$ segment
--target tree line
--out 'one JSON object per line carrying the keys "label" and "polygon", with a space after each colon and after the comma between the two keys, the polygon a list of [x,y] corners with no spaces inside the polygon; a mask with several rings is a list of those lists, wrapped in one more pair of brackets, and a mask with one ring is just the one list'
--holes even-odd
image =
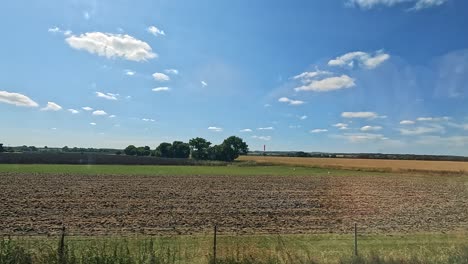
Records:
{"label": "tree line", "polygon": [[169,158],[188,158],[190,157],[197,160],[206,160],[231,161],[235,160],[240,155],[248,153],[248,146],[240,137],[232,136],[225,139],[220,145],[212,145],[212,143],[203,138],[198,137],[196,138],[190,139],[188,143],[180,141],[174,141],[173,143],[163,142],[152,151],[149,146],[138,147],[131,145],[124,149],[124,154],[134,156],[151,156]]}

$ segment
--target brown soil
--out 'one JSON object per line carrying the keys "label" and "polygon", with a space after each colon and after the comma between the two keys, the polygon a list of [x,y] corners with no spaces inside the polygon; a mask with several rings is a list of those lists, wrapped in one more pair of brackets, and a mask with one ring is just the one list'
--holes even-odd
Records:
{"label": "brown soil", "polygon": [[63,222],[71,234],[93,235],[116,234],[120,235],[140,233],[147,234],[192,234],[210,232],[214,223],[219,224],[221,232],[286,234],[299,233],[341,233],[350,231],[355,221],[359,224],[361,231],[377,233],[412,232],[468,231],[468,176],[446,176],[442,177],[392,174],[375,176],[275,176],[120,176],[41,175],[0,174],[0,235],[32,235],[57,233]]}

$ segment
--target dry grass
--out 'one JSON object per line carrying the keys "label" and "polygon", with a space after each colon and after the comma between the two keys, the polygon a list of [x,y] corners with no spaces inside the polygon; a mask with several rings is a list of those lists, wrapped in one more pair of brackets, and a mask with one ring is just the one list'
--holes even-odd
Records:
{"label": "dry grass", "polygon": [[424,172],[451,173],[464,174],[468,173],[468,162],[442,161],[429,161],[407,160],[392,160],[370,159],[358,159],[336,158],[312,158],[290,157],[253,156],[242,156],[237,160],[244,161],[252,161],[258,164],[275,164],[303,166],[333,168],[350,169],[357,169],[377,171],[410,172]]}

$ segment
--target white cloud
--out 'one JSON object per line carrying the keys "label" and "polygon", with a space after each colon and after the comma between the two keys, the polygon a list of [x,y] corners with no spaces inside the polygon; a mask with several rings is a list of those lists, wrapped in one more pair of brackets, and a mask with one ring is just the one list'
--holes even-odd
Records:
{"label": "white cloud", "polygon": [[334,124],[333,126],[339,128],[341,130],[347,130],[348,128],[348,124],[342,123],[336,123],[338,124]]}
{"label": "white cloud", "polygon": [[287,103],[290,105],[301,105],[305,103],[304,101],[298,100],[293,100],[286,97],[282,97],[278,99],[278,102]]}
{"label": "white cloud", "polygon": [[213,126],[209,126],[211,127],[208,127],[208,130],[216,132],[221,132],[224,130],[222,128]]}
{"label": "white cloud", "polygon": [[334,137],[343,138],[353,143],[357,143],[369,141],[377,141],[388,140],[388,138],[381,134],[363,133],[346,133],[343,135],[339,135]]}
{"label": "white cloud", "polygon": [[63,33],[63,35],[68,36],[69,36],[73,33],[72,32],[71,30],[63,30],[58,27],[54,26],[56,27],[49,28],[48,31],[48,32],[56,34],[54,33]]}
{"label": "white cloud", "polygon": [[311,133],[321,133],[328,132],[328,130],[326,129],[314,129],[309,132]]}
{"label": "white cloud", "polygon": [[84,50],[90,53],[109,58],[119,57],[131,61],[147,61],[145,60],[156,58],[157,54],[153,53],[150,45],[145,42],[128,35],[116,34],[97,32],[88,32],[78,36],[74,35],[67,37],[66,41],[70,47],[79,50]]}
{"label": "white cloud", "polygon": [[247,129],[249,128],[240,130],[240,132],[252,132],[252,129]]}
{"label": "white cloud", "polygon": [[385,6],[389,7],[394,6],[399,4],[403,4],[410,3],[415,5],[409,10],[419,10],[427,8],[441,5],[447,2],[449,0],[347,0],[347,4],[351,6],[357,6],[363,9],[370,9],[376,6]]}
{"label": "white cloud", "polygon": [[209,85],[204,81],[201,81],[202,86],[205,87]]}
{"label": "white cloud", "polygon": [[342,89],[354,87],[355,85],[354,79],[350,77],[347,75],[340,75],[342,76],[331,77],[319,80],[314,80],[307,84],[299,87],[294,88],[295,91],[306,91],[325,92]]}
{"label": "white cloud", "polygon": [[256,128],[259,130],[274,130],[274,127],[259,127],[261,128]]}
{"label": "white cloud", "polygon": [[343,66],[354,67],[355,62],[358,62],[360,66],[369,69],[373,69],[377,67],[385,61],[389,59],[390,55],[385,53],[381,50],[379,50],[373,56],[368,53],[360,51],[347,53],[328,62],[328,66]]}
{"label": "white cloud", "polygon": [[0,91],[0,102],[1,102],[18,106],[27,107],[38,107],[38,104],[34,101],[28,97],[22,94],[18,93],[12,93],[5,91]]}
{"label": "white cloud", "polygon": [[42,108],[41,111],[58,111],[62,110],[62,107],[59,105],[53,102],[48,102],[46,107]]}
{"label": "white cloud", "polygon": [[448,137],[434,136],[423,136],[414,142],[418,144],[429,145],[438,145],[442,147],[447,147],[452,148],[463,147],[468,146],[468,136],[452,136]]}
{"label": "white cloud", "polygon": [[399,123],[402,125],[410,125],[415,124],[415,122],[411,120],[403,120]]}
{"label": "white cloud", "polygon": [[69,112],[73,114],[77,114],[80,112],[78,110],[72,109],[68,109]]}
{"label": "white cloud", "polygon": [[165,32],[154,26],[149,26],[147,29],[147,31],[155,36],[161,35],[165,36]]}
{"label": "white cloud", "polygon": [[176,69],[166,69],[165,72],[166,74],[170,74],[177,75],[179,74],[179,71]]}
{"label": "white cloud", "polygon": [[155,120],[153,119],[146,118],[142,118],[142,121],[149,122],[155,122]]}
{"label": "white cloud", "polygon": [[115,115],[110,115],[109,118],[115,118],[117,116]]}
{"label": "white cloud", "polygon": [[89,125],[96,126],[96,123],[92,122],[88,124],[91,124]]}
{"label": "white cloud", "polygon": [[422,127],[417,127],[410,129],[399,129],[401,135],[410,135],[408,136],[414,135],[418,135],[434,133],[443,133],[445,132],[445,128],[441,126],[437,125],[432,125],[434,126]]}
{"label": "white cloud", "polygon": [[94,109],[88,106],[85,107],[82,107],[83,110],[87,111],[91,111]]}
{"label": "white cloud", "polygon": [[329,75],[333,73],[326,71],[321,71],[317,69],[316,71],[308,72],[304,72],[298,75],[292,77],[292,79],[298,80],[298,79],[302,81],[303,82],[310,82],[311,79],[321,76],[325,75]]}
{"label": "white cloud", "polygon": [[128,70],[125,70],[125,74],[129,76],[133,76],[137,73],[134,71],[130,70],[126,69]]}
{"label": "white cloud", "polygon": [[55,26],[55,27],[50,28],[49,27],[48,32],[55,33],[62,31],[59,29],[61,28],[59,28]]}
{"label": "white cloud", "polygon": [[301,116],[299,118],[300,120],[304,120],[308,118],[308,116],[306,115]]}
{"label": "white cloud", "polygon": [[448,121],[452,118],[445,116],[443,117],[419,117],[415,120],[420,121],[425,122],[423,121],[437,122]]}
{"label": "white cloud", "polygon": [[373,112],[344,112],[340,115],[344,118],[367,118],[371,119],[376,118],[378,117],[377,113]]}
{"label": "white cloud", "polygon": [[157,88],[153,88],[152,91],[157,92],[169,91],[171,89],[168,87],[155,87]]}
{"label": "white cloud", "polygon": [[382,127],[380,126],[371,126],[367,125],[367,126],[360,127],[362,128],[360,130],[365,132],[370,131],[377,131],[382,129]]}
{"label": "white cloud", "polygon": [[109,100],[119,100],[116,98],[120,95],[118,94],[109,93],[95,92],[97,96],[98,97],[103,98]]}
{"label": "white cloud", "polygon": [[97,110],[93,112],[92,115],[99,116],[103,116],[108,114],[105,112],[106,111],[101,110]]}
{"label": "white cloud", "polygon": [[160,81],[169,81],[170,79],[171,78],[167,75],[163,73],[159,73],[157,72],[152,75],[155,80]]}
{"label": "white cloud", "polygon": [[254,135],[253,137],[252,135],[252,138],[261,140],[265,141],[269,141],[273,138],[270,136],[258,136]]}

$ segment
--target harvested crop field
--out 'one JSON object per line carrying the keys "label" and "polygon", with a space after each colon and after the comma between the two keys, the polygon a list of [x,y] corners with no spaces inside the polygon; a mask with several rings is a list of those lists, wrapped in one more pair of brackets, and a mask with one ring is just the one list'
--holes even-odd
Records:
{"label": "harvested crop field", "polygon": [[468,162],[456,161],[434,161],[412,160],[399,160],[377,159],[360,159],[338,158],[318,158],[296,157],[284,157],[262,156],[240,156],[237,160],[244,161],[253,161],[259,164],[275,164],[286,165],[305,166],[329,168],[354,169],[370,169],[380,171],[409,172],[445,172],[468,173]]}
{"label": "harvested crop field", "polygon": [[57,233],[63,223],[71,234],[83,235],[130,234],[198,234],[210,232],[214,223],[218,224],[222,233],[254,234],[335,233],[349,232],[354,222],[358,223],[362,232],[377,233],[412,232],[468,231],[468,176],[429,176],[363,173],[362,175],[334,176],[332,170],[330,174],[307,176],[290,175],[286,176],[228,176],[202,175],[184,176],[92,175],[66,174],[0,173],[0,234],[5,235],[29,235]]}

